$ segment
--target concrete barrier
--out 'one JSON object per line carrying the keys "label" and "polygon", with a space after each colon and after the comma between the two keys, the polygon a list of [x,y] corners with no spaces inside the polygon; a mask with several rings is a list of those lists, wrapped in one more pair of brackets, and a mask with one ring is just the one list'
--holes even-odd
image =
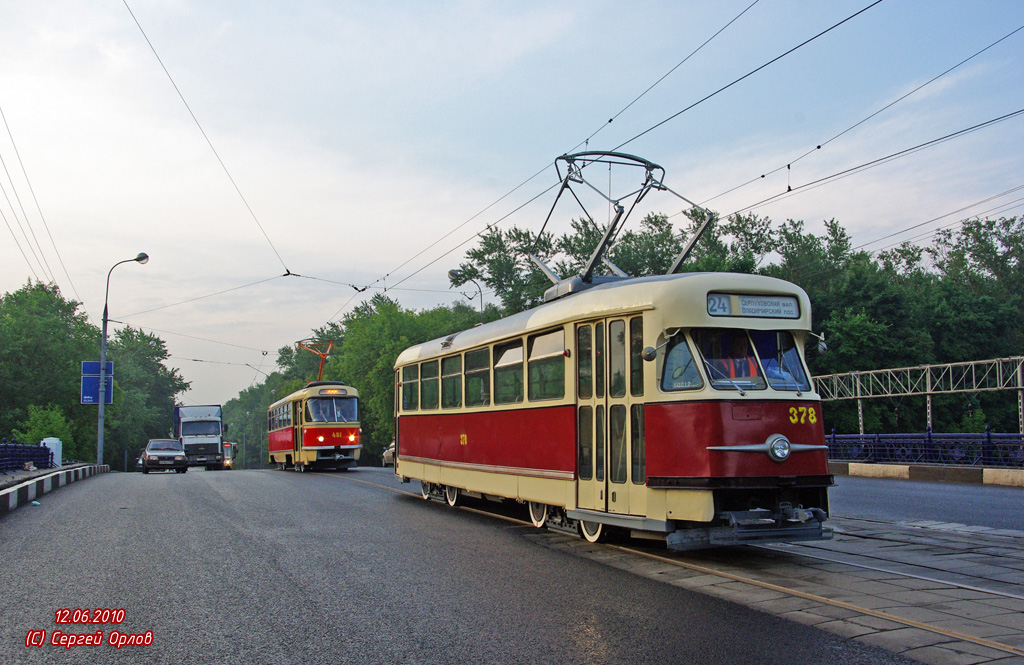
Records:
{"label": "concrete barrier", "polygon": [[67,467],[41,474],[0,490],[0,516],[5,514],[42,496],[47,493],[76,481],[84,479],[100,473],[105,473],[109,471],[109,465],[100,465],[92,464],[73,467]]}
{"label": "concrete barrier", "polygon": [[856,477],[883,478],[916,481],[964,484],[979,484],[1024,487],[1024,470],[969,467],[963,467],[950,465],[900,464],[880,464],[849,462],[829,462],[829,469],[832,474]]}

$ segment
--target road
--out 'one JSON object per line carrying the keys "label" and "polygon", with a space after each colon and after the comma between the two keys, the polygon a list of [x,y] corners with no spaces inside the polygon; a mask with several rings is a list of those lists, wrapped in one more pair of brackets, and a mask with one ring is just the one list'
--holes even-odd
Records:
{"label": "road", "polygon": [[832,515],[889,522],[923,521],[949,522],[1000,529],[1024,530],[1024,518],[1021,514],[1024,489],[1013,487],[967,485],[836,476],[836,485],[830,492],[830,507]]}
{"label": "road", "polygon": [[[304,474],[276,471],[191,472],[187,474],[108,474],[66,487],[0,519],[0,611],[5,618],[0,631],[0,662],[223,663],[730,663],[907,663],[900,657],[713,597],[643,578],[591,560],[539,546],[523,534],[532,528],[482,514],[454,510],[400,491],[390,470],[364,469],[338,474]],[[28,631],[79,633],[101,631],[105,640],[114,629],[131,635],[153,631],[151,646],[25,647]],[[91,627],[56,625],[55,612],[62,608],[124,608],[124,624]],[[403,489],[418,493],[415,483]]]}

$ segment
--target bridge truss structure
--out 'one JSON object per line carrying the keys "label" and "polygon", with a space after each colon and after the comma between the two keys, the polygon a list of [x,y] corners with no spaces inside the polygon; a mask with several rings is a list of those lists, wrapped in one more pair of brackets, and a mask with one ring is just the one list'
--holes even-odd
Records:
{"label": "bridge truss structure", "polygon": [[927,426],[932,427],[932,395],[1015,390],[1018,396],[1018,415],[1020,432],[1024,434],[1024,356],[1006,358],[866,371],[816,376],[814,382],[822,402],[857,399],[860,433],[864,434],[863,399],[924,395],[927,400]]}

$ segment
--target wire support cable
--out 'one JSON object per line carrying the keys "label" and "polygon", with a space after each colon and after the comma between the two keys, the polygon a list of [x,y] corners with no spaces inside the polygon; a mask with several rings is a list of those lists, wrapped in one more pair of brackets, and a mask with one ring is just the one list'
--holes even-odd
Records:
{"label": "wire support cable", "polygon": [[175,303],[164,305],[146,310],[132,313],[125,316],[132,317],[137,316],[194,302],[254,286],[278,279],[288,275],[277,275],[272,277],[260,280],[246,284],[222,290],[217,292],[188,299]]}
{"label": "wire support cable", "polygon": [[[137,326],[140,331],[147,332],[145,331],[156,332],[183,337],[200,341],[254,351],[264,354],[270,353],[267,350],[206,338],[145,326]],[[119,320],[109,319],[110,322],[125,325],[132,325],[131,323]]]}
{"label": "wire support cable", "polygon": [[174,89],[198,128],[230,182],[262,234],[284,269],[289,272],[288,268],[280,254],[244,195],[195,114],[192,110],[146,33],[128,4],[127,0],[123,0],[124,5],[133,19]]}

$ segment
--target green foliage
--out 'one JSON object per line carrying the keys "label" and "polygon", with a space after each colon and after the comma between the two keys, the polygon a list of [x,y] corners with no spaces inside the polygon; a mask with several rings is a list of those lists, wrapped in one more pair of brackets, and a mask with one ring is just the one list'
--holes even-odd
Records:
{"label": "green foliage", "polygon": [[[64,454],[67,459],[95,460],[97,425],[96,405],[80,405],[81,361],[99,357],[100,330],[91,324],[77,302],[65,300],[56,286],[29,282],[24,288],[0,298],[0,411],[0,435],[14,430],[34,432],[34,409],[45,408],[51,420],[59,413],[66,427]],[[114,403],[107,407],[104,451],[107,462],[120,469],[127,451],[130,462],[148,438],[165,435],[169,429],[174,397],[188,387],[176,371],[167,369],[161,362],[169,356],[161,339],[127,327],[116,332],[108,345],[108,359],[115,363]],[[57,426],[57,420],[48,421],[49,425]]]}
{"label": "green foliage", "polygon": [[13,431],[14,436],[21,441],[30,445],[40,443],[44,438],[54,437],[60,439],[63,445],[63,455],[70,458],[75,456],[76,449],[71,426],[61,409],[55,405],[40,406],[34,405],[28,405],[29,415],[20,428]]}
{"label": "green foliage", "polygon": [[[769,219],[750,214],[711,222],[681,269],[685,271],[726,271],[762,274],[792,281],[806,290],[812,302],[816,331],[827,333],[830,350],[826,355],[806,354],[814,375],[1021,355],[1024,339],[1019,321],[1024,320],[1024,227],[1018,219],[967,222],[959,231],[942,231],[930,248],[904,245],[875,256],[853,249],[850,236],[836,220],[825,221],[823,234],[810,233],[803,221],[789,220],[774,227]],[[345,381],[360,390],[366,462],[374,461],[393,435],[394,359],[406,347],[473,326],[479,318],[476,308],[461,305],[411,312],[385,296],[376,296],[336,323],[315,331],[312,338],[336,342],[323,378]],[[503,307],[488,306],[488,320],[536,306],[550,282],[527,254],[533,253],[564,277],[580,273],[604,231],[589,220],[577,219],[564,236],[537,235],[518,228],[488,230],[459,267],[460,275],[451,285],[458,288],[473,278],[493,290]],[[224,406],[236,440],[246,437],[251,455],[266,450],[266,406],[315,377],[317,356],[285,346],[277,357],[281,370]],[[609,260],[633,276],[665,273],[704,220],[702,210],[687,211],[682,232],[665,215],[649,214],[635,230],[625,230],[608,250]],[[934,431],[955,431],[959,429],[1013,431],[1016,427],[1016,396],[1008,393],[988,393],[968,398],[961,395],[934,397]],[[865,401],[863,415],[867,431],[922,431],[926,426],[924,397]],[[856,432],[860,423],[855,401],[824,404],[825,431]],[[608,274],[608,268],[599,264],[597,274]]]}

